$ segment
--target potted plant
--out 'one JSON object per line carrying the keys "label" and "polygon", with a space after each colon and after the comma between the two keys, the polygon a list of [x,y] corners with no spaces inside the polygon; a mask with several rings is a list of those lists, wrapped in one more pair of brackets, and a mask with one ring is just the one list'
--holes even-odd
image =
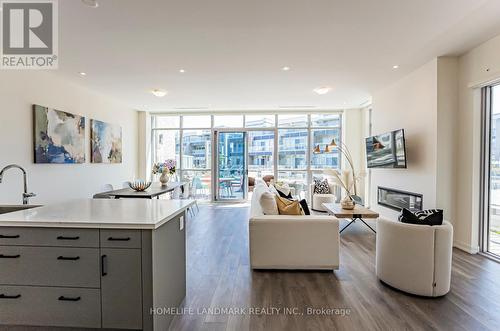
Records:
{"label": "potted plant", "polygon": [[174,175],[176,171],[176,163],[175,159],[168,159],[163,162],[161,162],[153,164],[152,173],[155,175],[160,174],[160,176],[159,180],[163,186],[167,185],[170,179],[170,176]]}
{"label": "potted plant", "polygon": [[329,169],[324,171],[325,174],[331,176],[336,184],[342,187],[345,191],[346,195],[341,201],[341,205],[343,209],[353,210],[355,206],[355,203],[352,197],[355,193],[356,182],[357,178],[352,174],[350,170],[344,170],[340,172],[334,169]]}
{"label": "potted plant", "polygon": [[334,181],[344,189],[347,195],[341,200],[341,205],[343,209],[354,209],[355,203],[353,196],[357,198],[357,183],[365,176],[364,172],[357,174],[355,168],[352,156],[347,146],[343,143],[337,144],[333,138],[332,142],[326,146],[326,150],[330,152],[336,148],[345,158],[351,169],[349,170],[344,170],[340,172],[334,169],[328,169],[324,171],[325,174],[333,177]]}

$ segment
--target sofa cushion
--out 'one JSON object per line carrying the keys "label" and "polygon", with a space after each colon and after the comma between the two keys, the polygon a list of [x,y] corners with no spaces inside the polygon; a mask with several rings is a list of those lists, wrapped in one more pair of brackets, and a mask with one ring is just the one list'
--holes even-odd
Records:
{"label": "sofa cushion", "polygon": [[413,212],[405,208],[403,209],[398,221],[405,223],[424,225],[431,225],[429,226],[437,225],[441,225],[443,222],[443,210],[437,209],[432,209]]}
{"label": "sofa cushion", "polygon": [[251,200],[250,211],[250,217],[259,217],[264,215],[264,213],[261,207],[260,200],[261,195],[265,192],[269,192],[269,189],[265,183],[260,179],[263,182],[259,184],[256,180],[256,185],[253,192]]}
{"label": "sofa cushion", "polygon": [[314,178],[314,194],[330,194],[330,188],[328,182],[328,181],[325,177],[325,179]]}
{"label": "sofa cushion", "polygon": [[267,186],[267,183],[261,178],[255,178],[254,184],[256,185],[254,186],[263,185]]}
{"label": "sofa cushion", "polygon": [[278,209],[280,215],[303,215],[301,207],[299,201],[290,200],[279,196],[275,196],[275,199]]}
{"label": "sofa cushion", "polygon": [[276,195],[268,191],[262,193],[259,200],[260,206],[264,215],[278,215],[280,214],[278,208],[277,203],[275,199]]}

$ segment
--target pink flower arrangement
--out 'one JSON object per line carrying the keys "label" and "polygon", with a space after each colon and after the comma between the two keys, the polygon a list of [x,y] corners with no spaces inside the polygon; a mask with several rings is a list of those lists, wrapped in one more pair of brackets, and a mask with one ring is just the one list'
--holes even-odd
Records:
{"label": "pink flower arrangement", "polygon": [[168,159],[163,162],[161,162],[153,164],[152,173],[155,174],[166,174],[171,175],[175,174],[176,170],[176,163],[175,159]]}

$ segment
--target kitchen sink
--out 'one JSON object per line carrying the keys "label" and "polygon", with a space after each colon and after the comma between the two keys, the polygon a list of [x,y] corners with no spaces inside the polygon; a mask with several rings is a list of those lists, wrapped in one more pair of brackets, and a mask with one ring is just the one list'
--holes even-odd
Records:
{"label": "kitchen sink", "polygon": [[0,214],[4,214],[17,211],[34,208],[39,207],[41,206],[37,205],[0,205]]}

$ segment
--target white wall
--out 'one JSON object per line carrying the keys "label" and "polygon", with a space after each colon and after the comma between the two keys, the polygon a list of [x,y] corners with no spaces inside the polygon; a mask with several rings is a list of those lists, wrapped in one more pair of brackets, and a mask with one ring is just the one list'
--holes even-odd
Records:
{"label": "white wall", "polygon": [[[38,195],[30,202],[41,204],[51,203],[74,198],[88,198],[100,190],[103,184],[108,183],[118,186],[124,181],[133,179],[137,176],[138,163],[137,158],[138,152],[138,113],[115,101],[63,80],[52,73],[44,71],[4,71],[0,71],[0,168],[13,162],[25,167],[28,173],[28,189]],[[81,115],[86,116],[86,150],[87,162],[83,164],[33,164],[32,104],[37,104]],[[123,164],[90,164],[90,148],[89,144],[90,134],[89,121],[90,117],[122,126],[123,144]],[[18,170],[12,169],[6,173],[4,180],[0,185],[0,204],[21,203],[22,177]]]}
{"label": "white wall", "polygon": [[[351,153],[356,173],[357,171],[358,177],[362,172],[366,172],[366,164],[365,147],[364,143],[365,139],[368,135],[368,123],[366,118],[368,115],[368,109],[349,109],[343,112],[343,125],[342,129],[343,133],[343,141],[346,145]],[[365,191],[365,183],[368,179],[366,176],[361,178],[357,185],[358,195],[366,202],[368,194]],[[342,158],[342,169],[351,169],[345,158]]]}
{"label": "white wall", "polygon": [[456,210],[455,206],[456,194],[456,180],[457,168],[455,160],[456,148],[458,117],[458,57],[441,57],[437,59],[437,133],[436,188],[436,206],[443,209],[445,218],[453,223],[456,223]]}
{"label": "white wall", "polygon": [[397,217],[399,213],[387,208],[377,205],[377,187],[381,186],[424,194],[424,208],[436,208],[437,145],[437,60],[433,60],[392,85],[378,92],[373,95],[372,131],[374,135],[402,128],[405,132],[408,169],[371,169],[371,207],[378,211],[384,217],[393,218]]}
{"label": "white wall", "polygon": [[[376,192],[376,185],[381,184],[424,194],[424,207],[436,207],[445,209],[447,217],[451,220],[454,226],[454,246],[475,254],[479,250],[480,208],[481,104],[480,88],[484,86],[500,80],[500,35],[473,49],[458,58],[438,58],[425,65],[393,85],[380,92],[374,94],[373,132],[377,133],[403,127],[407,135],[408,159],[409,169],[400,171],[376,169],[372,171],[372,193]],[[379,207],[381,214],[394,217],[398,214]],[[373,193],[372,202],[377,198]]]}
{"label": "white wall", "polygon": [[490,82],[500,79],[500,35],[471,50],[459,58],[459,97],[458,136],[456,145],[457,185],[455,235],[455,245],[470,252],[477,252],[479,248],[479,204],[480,176],[480,148],[481,130],[480,126],[481,114],[481,108],[480,87]]}

